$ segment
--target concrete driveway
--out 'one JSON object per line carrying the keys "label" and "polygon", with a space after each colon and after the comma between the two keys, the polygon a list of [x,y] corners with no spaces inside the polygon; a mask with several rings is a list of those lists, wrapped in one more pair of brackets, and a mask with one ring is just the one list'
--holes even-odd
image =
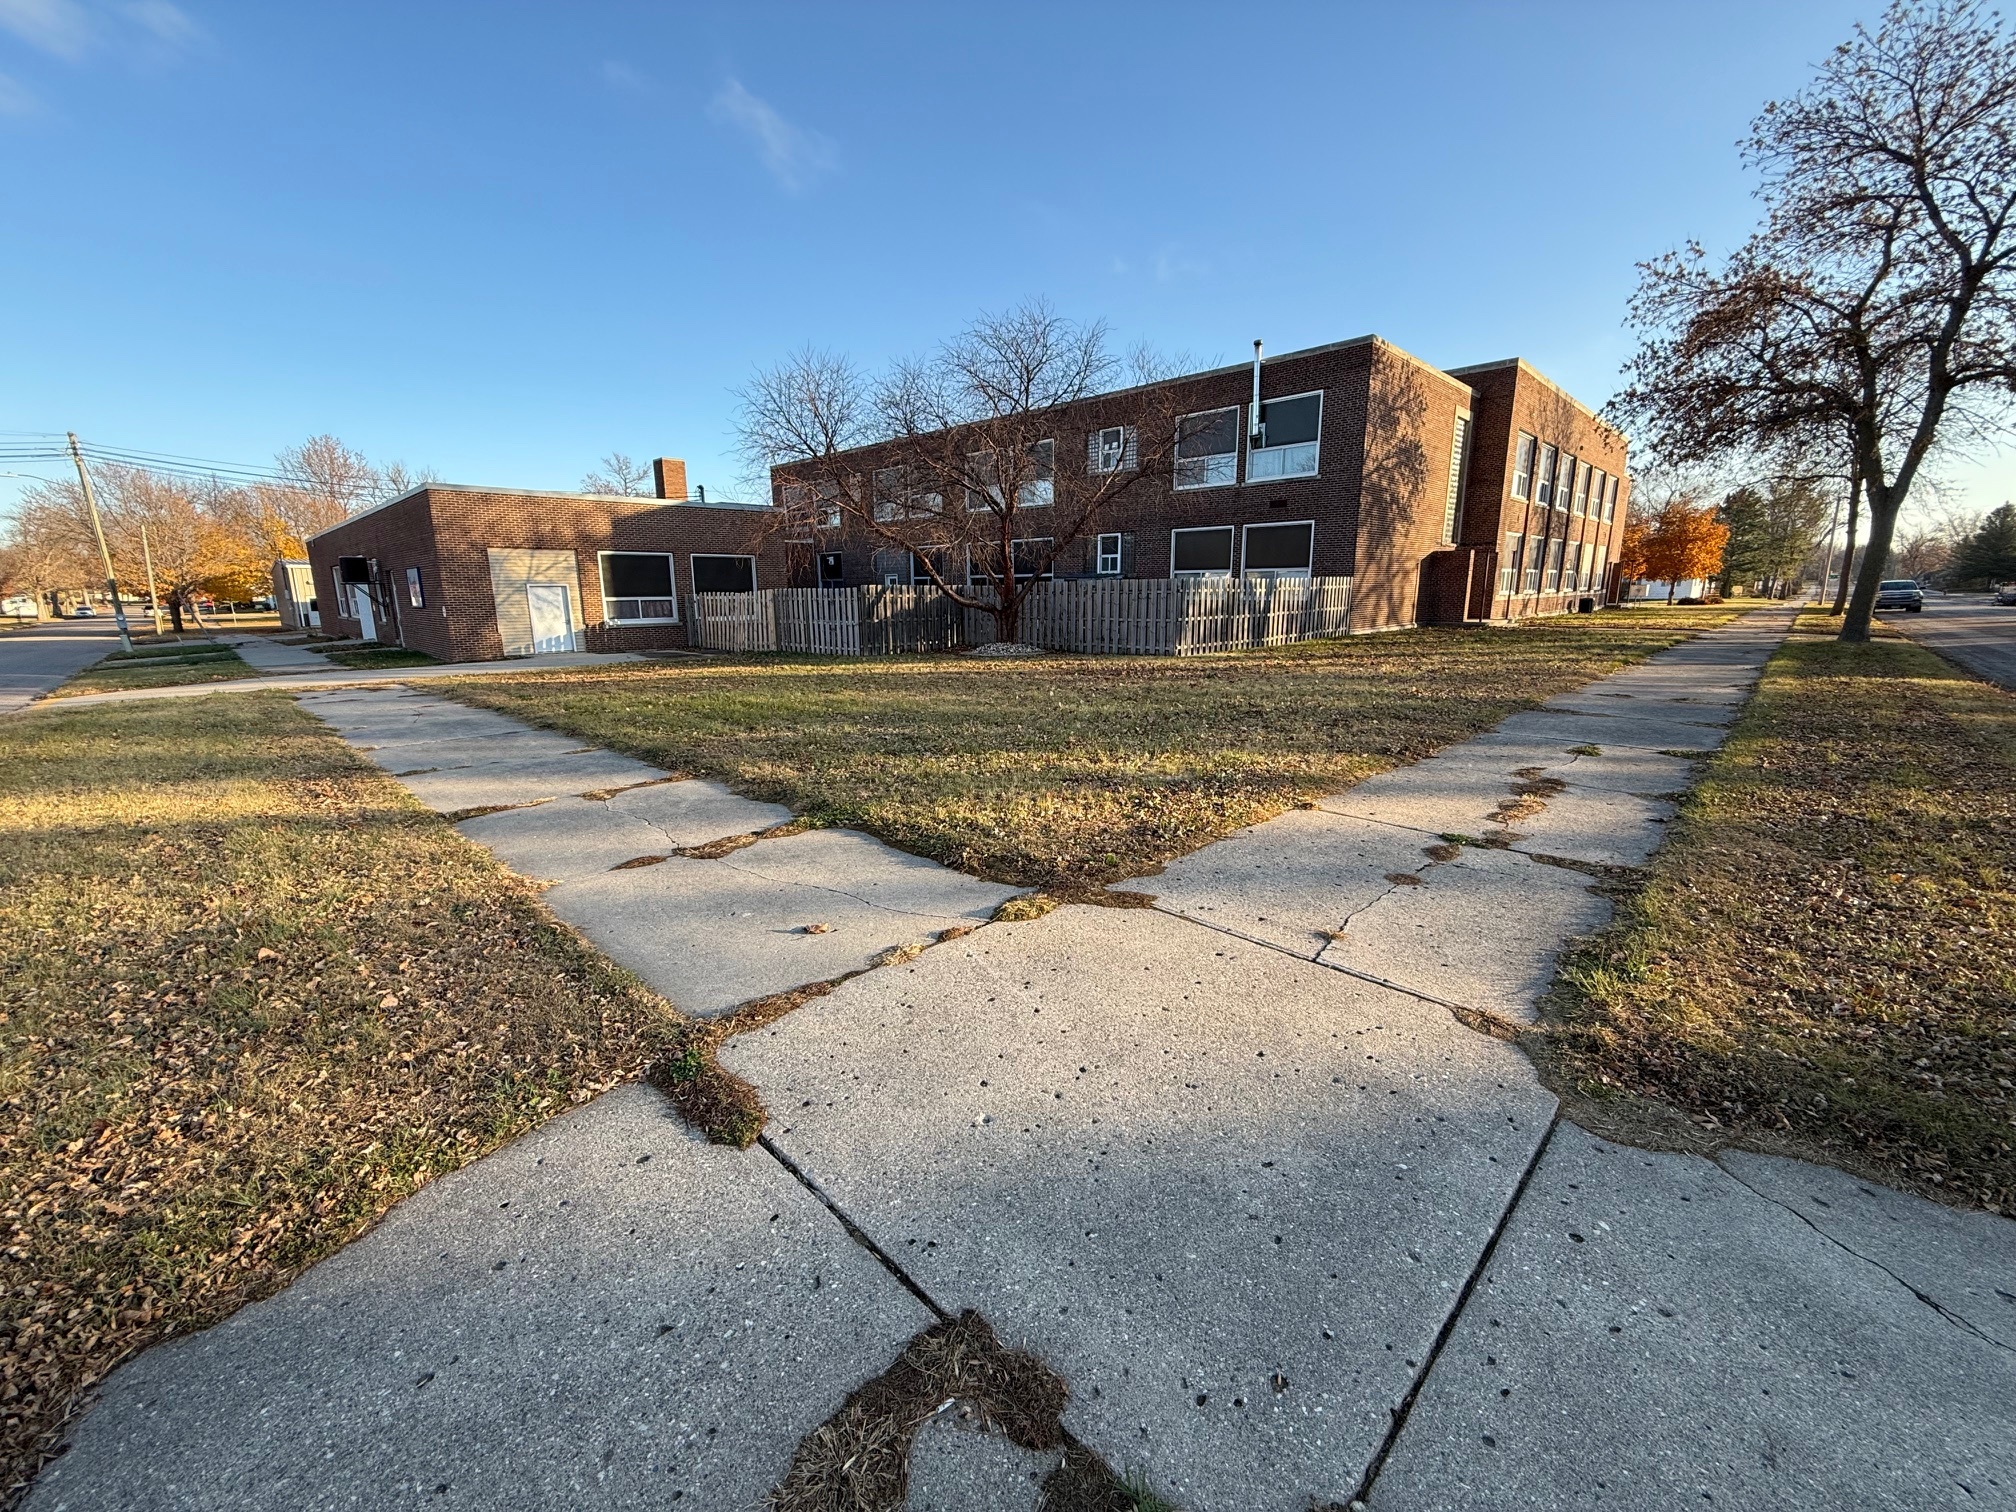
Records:
{"label": "concrete driveway", "polygon": [[108,620],[60,620],[33,628],[0,632],[0,716],[15,711],[57,686],[117,647],[116,626]]}
{"label": "concrete driveway", "polygon": [[2016,690],[2016,606],[1996,606],[1987,594],[1928,595],[1922,614],[1894,613],[1881,616],[1886,624],[1984,678],[2007,689]]}

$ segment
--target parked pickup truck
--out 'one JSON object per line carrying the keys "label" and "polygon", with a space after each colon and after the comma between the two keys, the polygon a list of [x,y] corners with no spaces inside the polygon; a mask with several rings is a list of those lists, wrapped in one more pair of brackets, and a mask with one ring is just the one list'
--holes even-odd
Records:
{"label": "parked pickup truck", "polygon": [[1874,606],[1877,611],[1902,609],[1908,612],[1922,612],[1924,605],[1924,596],[1919,584],[1912,580],[1889,580],[1880,583]]}

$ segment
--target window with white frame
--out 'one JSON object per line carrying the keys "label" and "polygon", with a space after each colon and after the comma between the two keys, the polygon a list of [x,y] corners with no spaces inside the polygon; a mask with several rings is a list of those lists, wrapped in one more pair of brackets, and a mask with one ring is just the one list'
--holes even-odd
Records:
{"label": "window with white frame", "polygon": [[1564,538],[1556,538],[1548,543],[1545,577],[1542,592],[1552,593],[1559,591],[1561,570],[1566,543]]}
{"label": "window with white frame", "polygon": [[1502,594],[1513,594],[1517,588],[1523,535],[1520,531],[1506,532],[1506,542],[1499,570],[1498,591]]}
{"label": "window with white frame", "polygon": [[605,623],[676,623],[678,617],[673,575],[673,558],[670,553],[620,552],[605,551],[597,553]]}
{"label": "window with white frame", "polygon": [[756,588],[756,558],[752,555],[695,553],[689,558],[693,592],[754,592]]}
{"label": "window with white frame", "polygon": [[1179,490],[1232,486],[1238,481],[1239,406],[1183,416],[1178,422],[1173,486]]}
{"label": "window with white frame", "polygon": [[1517,439],[1511,488],[1511,498],[1523,501],[1530,499],[1536,456],[1537,442],[1535,436],[1520,431]]}
{"label": "window with white frame", "polygon": [[1604,503],[1603,520],[1607,523],[1613,520],[1616,506],[1618,493],[1619,479],[1613,475],[1608,481]]}
{"label": "window with white frame", "polygon": [[1089,474],[1100,475],[1131,470],[1138,466],[1138,438],[1135,426],[1119,425],[1096,430],[1089,434],[1087,464]]}
{"label": "window with white frame", "polygon": [[1578,465],[1574,455],[1563,453],[1559,458],[1555,474],[1552,503],[1553,507],[1566,513],[1572,502]]}
{"label": "window with white frame", "polygon": [[1593,469],[1587,508],[1587,517],[1593,520],[1600,519],[1604,490],[1608,475],[1603,469]]}
{"label": "window with white frame", "polygon": [[875,469],[872,474],[872,514],[876,522],[886,523],[901,518],[907,507],[906,473],[901,467]]}
{"label": "window with white frame", "polygon": [[1462,491],[1465,477],[1471,418],[1468,414],[1458,413],[1455,420],[1441,540],[1454,543],[1457,536]]}
{"label": "window with white frame", "polygon": [[1522,565],[1522,593],[1529,595],[1536,594],[1540,591],[1543,561],[1547,544],[1544,537],[1529,537],[1525,544],[1524,559]]}
{"label": "window with white frame", "polygon": [[[841,487],[837,482],[827,481],[820,484],[817,489],[818,506],[816,519],[819,528],[831,530],[838,529],[842,519],[842,507],[839,501],[842,495]],[[848,491],[858,503],[859,493],[859,481],[857,477],[851,480]]]}
{"label": "window with white frame", "polygon": [[1554,484],[1558,451],[1552,444],[1542,444],[1539,448],[1535,479],[1533,502],[1543,506],[1551,506],[1554,499]]}
{"label": "window with white frame", "polygon": [[1587,592],[1593,585],[1592,575],[1595,551],[1594,543],[1584,542],[1580,548],[1580,558],[1577,588],[1581,591]]}
{"label": "window with white frame", "polygon": [[1241,553],[1241,576],[1253,578],[1309,578],[1313,564],[1313,521],[1251,524],[1245,527]]}
{"label": "window with white frame", "polygon": [[1251,482],[1316,476],[1318,470],[1323,393],[1319,392],[1261,401],[1257,424],[1247,460],[1247,480]]}
{"label": "window with white frame", "polygon": [[1171,577],[1231,576],[1235,532],[1232,526],[1178,529],[1171,531]]}
{"label": "window with white frame", "polygon": [[1034,508],[1049,507],[1054,501],[1054,441],[1046,439],[1028,445],[1023,475],[1017,491],[1017,500],[1019,508]]}
{"label": "window with white frame", "polygon": [[1578,516],[1586,515],[1594,470],[1592,464],[1585,462],[1579,466],[1576,482],[1572,513]]}
{"label": "window with white frame", "polygon": [[1004,503],[994,453],[984,450],[967,454],[966,463],[965,507],[969,513],[1001,508]]}
{"label": "window with white frame", "polygon": [[421,569],[415,566],[408,566],[404,571],[407,601],[410,607],[424,607],[425,601],[422,580]]}
{"label": "window with white frame", "polygon": [[1095,575],[1105,577],[1116,577],[1121,575],[1123,570],[1123,538],[1121,533],[1102,533],[1097,536],[1095,546]]}

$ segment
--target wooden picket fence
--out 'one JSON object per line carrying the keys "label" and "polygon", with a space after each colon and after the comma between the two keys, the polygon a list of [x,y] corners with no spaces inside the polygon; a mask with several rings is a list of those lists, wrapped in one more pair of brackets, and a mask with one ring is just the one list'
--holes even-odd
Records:
{"label": "wooden picket fence", "polygon": [[[1282,645],[1349,633],[1351,578],[1305,579],[1082,580],[1039,584],[1024,601],[1018,639],[1051,650],[1100,654],[1181,656]],[[933,587],[863,587],[851,589],[782,589],[692,596],[689,611],[689,640],[693,646],[730,651],[776,651],[845,655],[947,650],[983,645],[996,639],[993,615],[963,608]]]}

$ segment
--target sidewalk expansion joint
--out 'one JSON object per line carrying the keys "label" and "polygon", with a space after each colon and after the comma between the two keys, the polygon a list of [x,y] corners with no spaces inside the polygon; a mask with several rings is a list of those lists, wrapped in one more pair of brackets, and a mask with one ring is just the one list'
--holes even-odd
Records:
{"label": "sidewalk expansion joint", "polygon": [[1790,1204],[1758,1189],[1718,1159],[1717,1168],[1754,1195],[1792,1214],[1820,1237],[1852,1257],[1882,1272],[1953,1327],[2007,1352],[2016,1353],[2016,1348],[1987,1334],[1965,1317],[1953,1311],[1882,1263],[1860,1252],[1819,1225],[1809,1216]]}
{"label": "sidewalk expansion joint", "polygon": [[869,1254],[922,1305],[943,1322],[953,1322],[953,1315],[941,1306],[878,1244],[843,1211],[834,1199],[776,1144],[767,1134],[758,1134],[757,1144],[772,1157],[831,1213],[849,1237]]}
{"label": "sidewalk expansion joint", "polygon": [[1362,1508],[1369,1500],[1376,1483],[1407,1424],[1419,1396],[1493,1258],[1497,1248],[1518,1209],[1561,1121],[1557,1110],[1513,1190],[1473,1268],[1456,1297],[1398,1409],[1393,1409],[1387,1431],[1359,1486],[1346,1505],[1352,1508]]}

